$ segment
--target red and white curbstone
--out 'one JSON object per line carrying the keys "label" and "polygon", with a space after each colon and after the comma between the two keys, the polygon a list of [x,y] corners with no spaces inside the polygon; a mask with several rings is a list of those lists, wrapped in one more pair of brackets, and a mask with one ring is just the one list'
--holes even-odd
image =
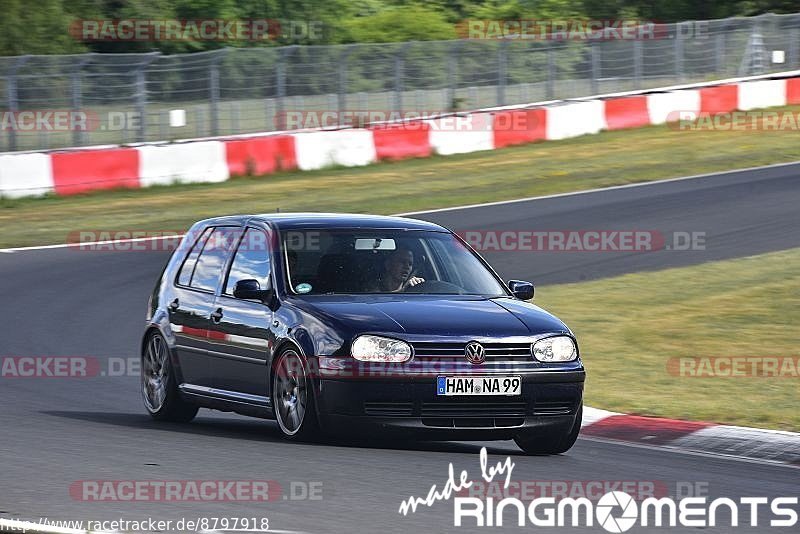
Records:
{"label": "red and white curbstone", "polygon": [[774,461],[800,466],[800,433],[723,425],[705,422],[682,421],[671,419],[637,416],[584,407],[584,414],[581,435],[645,445],[664,446],[687,451],[709,453],[758,460]]}
{"label": "red and white curbstone", "polygon": [[283,170],[314,170],[334,166],[362,166],[378,161],[492,150],[516,144],[565,139],[611,130],[657,125],[678,119],[678,112],[727,113],[800,103],[800,79],[797,72],[784,73],[785,78],[742,79],[646,92],[481,111],[433,119],[365,128],[308,131],[245,136],[234,139],[201,140],[159,145],[145,145],[131,148],[109,147],[41,153],[0,154],[0,197],[13,198],[51,193],[69,195],[99,189],[145,187],[164,184],[221,182],[238,175],[267,174]]}

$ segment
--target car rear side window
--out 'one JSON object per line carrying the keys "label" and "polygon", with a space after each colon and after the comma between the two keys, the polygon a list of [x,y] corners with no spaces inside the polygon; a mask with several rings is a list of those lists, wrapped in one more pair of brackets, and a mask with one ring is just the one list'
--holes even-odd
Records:
{"label": "car rear side window", "polygon": [[248,228],[245,233],[240,243],[231,265],[224,293],[228,295],[233,295],[235,284],[239,281],[249,279],[256,279],[259,283],[262,290],[270,287],[270,269],[269,242],[267,233],[260,229]]}
{"label": "car rear side window", "polygon": [[193,274],[197,259],[205,243],[213,228],[209,227],[204,230],[194,244],[188,255],[186,257],[179,273],[178,280],[178,285],[188,286],[191,280]]}
{"label": "car rear side window", "polygon": [[193,288],[209,291],[215,290],[230,252],[241,233],[241,229],[237,227],[217,227],[208,238],[198,259],[189,285]]}

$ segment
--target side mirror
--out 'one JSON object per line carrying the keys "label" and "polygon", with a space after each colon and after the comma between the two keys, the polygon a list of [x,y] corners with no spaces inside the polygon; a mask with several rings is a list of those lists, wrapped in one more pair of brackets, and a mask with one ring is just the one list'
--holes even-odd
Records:
{"label": "side mirror", "polygon": [[519,299],[527,301],[533,299],[534,295],[534,286],[531,282],[516,280],[509,280],[508,286],[514,296]]}
{"label": "side mirror", "polygon": [[244,279],[236,282],[233,293],[235,298],[253,300],[259,300],[266,303],[270,298],[273,292],[269,289],[262,290],[258,281],[254,279]]}

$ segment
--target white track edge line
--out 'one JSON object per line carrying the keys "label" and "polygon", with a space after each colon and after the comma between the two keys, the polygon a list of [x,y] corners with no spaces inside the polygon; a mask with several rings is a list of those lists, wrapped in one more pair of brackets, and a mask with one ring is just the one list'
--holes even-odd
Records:
{"label": "white track edge line", "polygon": [[719,452],[702,451],[694,449],[686,449],[665,445],[657,445],[626,441],[596,436],[587,436],[579,433],[579,440],[596,442],[614,445],[626,446],[663,452],[728,460],[733,461],[787,468],[800,470],[800,466],[785,462],[775,460],[751,458],[747,457],[727,454]]}

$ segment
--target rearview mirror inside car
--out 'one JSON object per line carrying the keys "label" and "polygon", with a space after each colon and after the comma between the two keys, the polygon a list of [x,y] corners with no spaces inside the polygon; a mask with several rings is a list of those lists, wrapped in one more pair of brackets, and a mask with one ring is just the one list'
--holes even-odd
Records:
{"label": "rearview mirror inside car", "polygon": [[390,238],[386,239],[378,238],[357,238],[355,241],[355,250],[396,250],[396,245],[395,240]]}

